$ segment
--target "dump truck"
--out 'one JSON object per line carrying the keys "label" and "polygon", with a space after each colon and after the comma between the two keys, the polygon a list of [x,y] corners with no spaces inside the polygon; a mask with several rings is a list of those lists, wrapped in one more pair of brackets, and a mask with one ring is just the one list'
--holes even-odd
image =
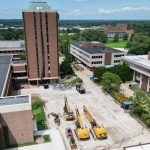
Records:
{"label": "dump truck", "polygon": [[86,117],[89,122],[90,122],[91,126],[92,129],[95,135],[98,139],[105,138],[107,138],[107,130],[102,126],[98,125],[98,124],[91,114],[86,107],[87,106],[83,106],[83,110]]}
{"label": "dump truck", "polygon": [[78,109],[76,106],[76,112],[75,123],[76,127],[75,132],[76,135],[79,140],[85,140],[90,138],[90,133],[88,129],[84,126]]}
{"label": "dump truck", "polygon": [[75,116],[68,103],[68,101],[66,96],[65,94],[64,99],[65,104],[64,109],[65,119],[68,120],[74,120],[75,118]]}

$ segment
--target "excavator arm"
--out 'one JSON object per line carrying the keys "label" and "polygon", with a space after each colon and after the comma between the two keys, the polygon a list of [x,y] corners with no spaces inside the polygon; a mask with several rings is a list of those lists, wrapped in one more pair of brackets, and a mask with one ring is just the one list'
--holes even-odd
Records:
{"label": "excavator arm", "polygon": [[89,121],[91,124],[93,131],[97,138],[107,138],[107,131],[103,126],[99,126],[95,120],[92,116],[91,114],[85,106],[83,106],[83,110],[86,117]]}
{"label": "excavator arm", "polygon": [[76,127],[75,132],[79,140],[80,139],[85,139],[83,140],[88,139],[90,138],[90,134],[87,128],[83,126],[83,124],[79,111],[77,107],[76,108],[76,122],[75,120]]}
{"label": "excavator arm", "polygon": [[66,95],[64,97],[65,106],[64,107],[64,111],[66,120],[74,120],[75,118],[73,111],[71,110],[69,105],[68,102]]}

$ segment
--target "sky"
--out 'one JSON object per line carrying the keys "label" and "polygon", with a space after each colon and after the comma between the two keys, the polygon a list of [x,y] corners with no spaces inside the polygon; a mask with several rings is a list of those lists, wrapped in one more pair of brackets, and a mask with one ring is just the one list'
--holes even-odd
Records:
{"label": "sky", "polygon": [[[150,0],[46,0],[53,10],[58,10],[58,11],[60,15],[60,19],[67,20],[65,19],[80,20],[91,20],[95,19],[104,20],[134,20],[150,20]],[[27,8],[30,2],[30,0],[0,0],[0,19],[20,19],[22,18],[21,13],[22,9]]]}

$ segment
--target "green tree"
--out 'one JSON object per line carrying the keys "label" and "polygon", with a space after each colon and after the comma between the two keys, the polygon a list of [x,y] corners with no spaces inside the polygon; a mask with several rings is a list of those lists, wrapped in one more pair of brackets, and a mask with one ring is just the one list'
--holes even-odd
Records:
{"label": "green tree", "polygon": [[99,41],[103,43],[107,43],[108,39],[107,34],[103,33],[105,32],[100,32]]}
{"label": "green tree", "polygon": [[127,41],[128,39],[128,34],[126,32],[123,36],[123,40]]}
{"label": "green tree", "polygon": [[113,41],[114,42],[119,42],[119,34],[117,32],[114,36]]}
{"label": "green tree", "polygon": [[147,54],[149,52],[150,48],[150,37],[147,36],[142,34],[136,34],[132,37],[132,41],[131,39],[127,44],[127,48],[129,49],[129,52],[135,54],[140,55]]}
{"label": "green tree", "polygon": [[70,57],[69,49],[70,39],[67,33],[63,34],[62,34],[59,39],[60,47],[61,48],[61,52],[69,62],[71,58]]}
{"label": "green tree", "polygon": [[124,63],[122,64],[116,65],[113,67],[109,69],[109,71],[119,76],[123,82],[132,80],[132,74],[131,70],[128,65],[129,64]]}
{"label": "green tree", "polygon": [[109,93],[112,93],[114,91],[118,92],[120,88],[120,86],[122,82],[122,81],[119,76],[118,76],[115,74],[109,72],[105,72],[102,77],[102,82],[101,82],[103,89]]}
{"label": "green tree", "polygon": [[22,60],[26,60],[26,56],[25,52],[20,52],[19,54],[19,58]]}
{"label": "green tree", "polygon": [[60,67],[60,73],[62,77],[66,75],[73,75],[74,73],[74,72],[69,61],[65,59],[61,64]]}
{"label": "green tree", "polygon": [[107,71],[105,67],[98,67],[94,68],[94,78],[96,78],[98,82],[101,82],[102,77],[105,72]]}

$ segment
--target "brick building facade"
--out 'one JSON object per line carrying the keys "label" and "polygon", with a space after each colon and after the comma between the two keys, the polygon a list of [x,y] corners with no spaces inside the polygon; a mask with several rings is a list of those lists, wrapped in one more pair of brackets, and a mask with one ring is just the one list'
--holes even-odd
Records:
{"label": "brick building facade", "polygon": [[38,83],[49,82],[55,82],[58,80],[59,74],[59,65],[58,44],[58,20],[59,16],[57,12],[58,11],[52,11],[51,9],[46,2],[31,2],[31,4],[29,8],[25,10],[23,10],[24,30],[25,36],[25,43],[27,59],[27,67],[28,77],[29,83],[38,84]]}
{"label": "brick building facade", "polygon": [[0,149],[2,149],[10,145],[22,144],[27,142],[31,142],[34,141],[33,132],[32,119],[31,100],[30,96],[26,95],[28,96],[7,97],[0,98]]}

